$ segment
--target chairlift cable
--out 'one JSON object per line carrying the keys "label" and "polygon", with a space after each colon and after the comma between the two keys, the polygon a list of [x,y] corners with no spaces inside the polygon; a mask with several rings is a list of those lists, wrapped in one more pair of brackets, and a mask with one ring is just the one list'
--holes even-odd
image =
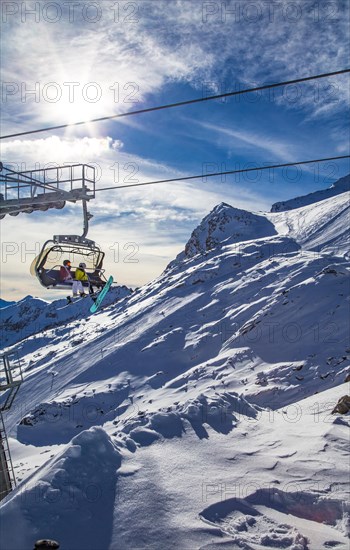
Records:
{"label": "chairlift cable", "polygon": [[295,162],[280,164],[248,168],[235,170],[223,171],[212,173],[203,173],[199,175],[192,175],[176,178],[172,178],[147,182],[143,182],[124,185],[101,188],[94,189],[96,193],[100,191],[112,190],[128,188],[165,183],[177,182],[225,175],[229,175],[241,173],[245,173],[255,171],[282,168],[294,166],[305,165],[314,163],[341,160],[350,158],[350,155],[343,155],[341,156],[331,157],[318,159]]}
{"label": "chairlift cable", "polygon": [[239,90],[198,98],[156,106],[102,117],[88,120],[46,127],[34,130],[31,130],[0,136],[0,140],[49,131],[99,122],[157,111],[178,107],[204,102],[212,100],[235,96],[258,91],[262,91],[283,86],[301,83],[313,80],[325,78],[350,73],[350,68],[319,74],[277,83],[268,84],[250,88]]}

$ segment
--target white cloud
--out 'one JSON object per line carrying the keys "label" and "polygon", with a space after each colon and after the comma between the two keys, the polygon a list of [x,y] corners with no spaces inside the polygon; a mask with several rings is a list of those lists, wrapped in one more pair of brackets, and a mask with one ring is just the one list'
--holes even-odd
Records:
{"label": "white cloud", "polygon": [[289,143],[285,140],[275,139],[264,134],[255,133],[241,130],[235,130],[221,126],[207,123],[197,122],[197,124],[206,129],[214,132],[225,139],[223,140],[227,149],[236,150],[238,149],[253,150],[259,149],[287,162],[295,160],[295,147],[293,143]]}
{"label": "white cloud", "polygon": [[101,138],[86,137],[80,138],[70,138],[64,139],[54,135],[46,138],[34,139],[16,139],[2,143],[2,158],[4,162],[16,163],[21,162],[26,164],[28,169],[34,169],[36,164],[39,164],[41,168],[50,163],[56,163],[61,164],[79,160],[80,163],[89,162],[91,159],[114,153],[123,147],[123,143],[119,140],[113,139],[111,137]]}

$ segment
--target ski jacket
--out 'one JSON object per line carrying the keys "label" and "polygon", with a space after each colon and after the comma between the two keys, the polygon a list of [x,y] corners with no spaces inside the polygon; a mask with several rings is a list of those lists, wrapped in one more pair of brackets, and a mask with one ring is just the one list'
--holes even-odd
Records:
{"label": "ski jacket", "polygon": [[84,270],[80,268],[77,268],[75,272],[75,280],[84,281],[88,281],[88,276]]}
{"label": "ski jacket", "polygon": [[60,279],[61,282],[69,281],[73,280],[72,273],[71,275],[70,269],[65,266],[61,266],[60,269],[59,275]]}

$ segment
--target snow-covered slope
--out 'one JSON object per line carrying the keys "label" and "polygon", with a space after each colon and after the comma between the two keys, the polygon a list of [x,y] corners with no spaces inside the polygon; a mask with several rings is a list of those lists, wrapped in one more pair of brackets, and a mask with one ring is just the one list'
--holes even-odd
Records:
{"label": "snow-covered slope", "polygon": [[280,234],[284,234],[293,238],[306,249],[332,255],[350,257],[350,193],[346,192],[313,204],[299,208],[278,213],[267,214],[269,220],[273,223]]}
{"label": "snow-covered slope", "polygon": [[[6,550],[30,548],[36,538],[51,537],[60,540],[62,549],[93,550],[228,548],[310,550],[347,549],[349,529],[347,444],[349,417],[330,414],[339,398],[350,391],[345,383],[350,367],[349,318],[349,261],[338,256],[316,254],[299,245],[301,231],[284,230],[282,212],[265,216],[243,212],[222,203],[200,223],[185,248],[160,277],[92,317],[81,317],[24,338],[19,345],[25,379],[17,399],[21,405],[8,412],[6,419],[19,487],[1,503],[1,519],[10,529],[0,531],[0,543]],[[315,220],[310,213],[304,224],[315,223],[311,234],[318,233]],[[331,223],[334,209],[331,203],[324,215]],[[319,238],[330,225],[323,224]]]}
{"label": "snow-covered slope", "polygon": [[291,199],[287,201],[281,202],[276,203],[272,205],[271,212],[277,212],[291,210],[316,203],[328,198],[335,197],[340,194],[350,191],[350,173],[335,182],[331,187],[327,189],[314,192],[307,195]]}

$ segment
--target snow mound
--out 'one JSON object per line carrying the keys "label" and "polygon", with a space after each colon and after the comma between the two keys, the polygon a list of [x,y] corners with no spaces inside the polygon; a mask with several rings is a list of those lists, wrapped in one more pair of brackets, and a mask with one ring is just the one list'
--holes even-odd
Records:
{"label": "snow mound", "polygon": [[271,212],[278,212],[296,209],[305,206],[333,197],[342,193],[350,191],[350,174],[346,175],[338,180],[329,188],[324,190],[320,190],[303,196],[297,197],[287,201],[278,202],[272,205]]}
{"label": "snow mound", "polygon": [[1,547],[10,550],[17,550],[21,548],[32,548],[36,539],[46,537],[59,540],[63,548],[83,548],[87,550],[96,550],[96,548],[108,548],[112,531],[112,514],[116,493],[117,471],[121,464],[121,455],[103,428],[95,427],[76,436],[60,455],[48,463],[23,486],[12,493],[2,509],[2,520],[5,524],[15,509],[19,525],[22,529],[1,529],[0,534]]}
{"label": "snow mound", "polygon": [[185,247],[184,257],[190,258],[198,254],[204,254],[222,244],[235,243],[276,235],[276,231],[273,224],[263,216],[239,209],[233,207],[225,203],[221,203],[214,208],[202,221],[197,228],[193,231],[191,236]]}
{"label": "snow mound", "polygon": [[216,433],[228,434],[235,428],[242,417],[256,419],[260,408],[252,405],[241,395],[235,392],[227,392],[220,396],[212,397],[202,394],[185,402],[172,410],[172,407],[149,414],[139,413],[139,418],[128,421],[122,431],[129,435],[128,446],[130,443],[130,439],[140,446],[148,446],[162,438],[166,439],[181,438],[190,426],[199,439],[209,439],[208,431],[211,427]]}

